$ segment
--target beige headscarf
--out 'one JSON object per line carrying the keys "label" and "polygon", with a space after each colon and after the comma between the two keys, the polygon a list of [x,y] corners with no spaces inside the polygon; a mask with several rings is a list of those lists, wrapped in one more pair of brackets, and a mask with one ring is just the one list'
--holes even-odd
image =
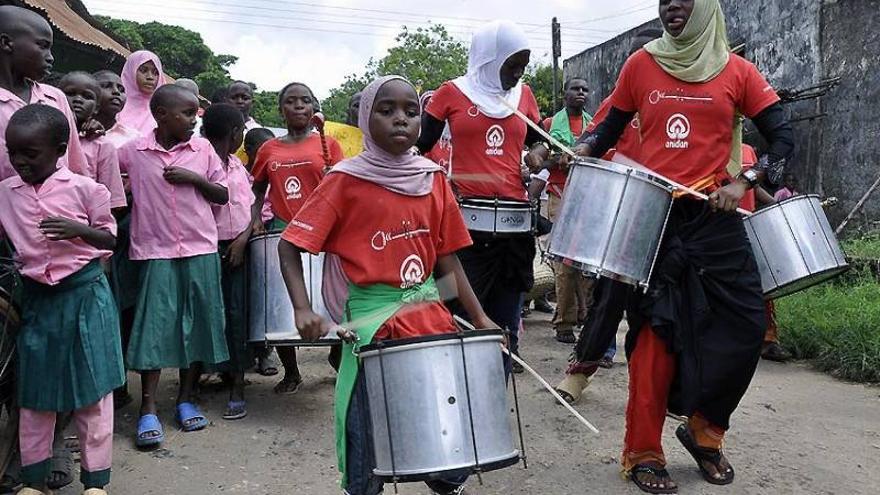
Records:
{"label": "beige headscarf", "polygon": [[[709,81],[718,76],[726,67],[731,55],[727,35],[725,18],[719,0],[695,0],[693,11],[682,33],[677,38],[664,31],[663,37],[648,43],[643,47],[666,72],[677,79],[692,83],[701,83]],[[732,176],[736,176],[741,169],[742,156],[741,152],[742,138],[742,116],[738,113],[734,117],[731,154],[727,169]]]}

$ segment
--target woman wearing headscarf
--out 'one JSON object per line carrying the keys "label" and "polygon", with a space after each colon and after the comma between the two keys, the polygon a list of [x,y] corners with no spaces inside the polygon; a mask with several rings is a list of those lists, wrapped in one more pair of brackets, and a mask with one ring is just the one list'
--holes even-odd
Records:
{"label": "woman wearing headscarf", "polygon": [[[358,123],[364,135],[365,152],[334,166],[285,229],[279,249],[282,270],[296,313],[296,324],[304,339],[316,340],[331,330],[331,322],[313,312],[303,279],[300,252],[325,252],[332,262],[325,266],[323,289],[331,317],[338,320],[340,308],[345,307],[345,321],[358,322],[352,333],[340,334],[346,341],[336,386],[336,447],[343,488],[348,495],[376,495],[382,492],[383,480],[373,473],[375,464],[367,389],[356,352],[372,342],[444,334],[457,331],[451,314],[442,303],[434,277],[454,277],[462,303],[479,328],[495,328],[479,304],[454,253],[472,243],[441,167],[425,158],[410,153],[419,134],[420,112],[418,97],[412,83],[398,76],[386,76],[371,83],[363,92]],[[439,495],[462,495],[464,478],[426,482]]]}
{"label": "woman wearing headscarf", "polygon": [[[536,145],[526,157],[526,163],[532,168],[539,168],[548,153],[541,137],[514,114],[513,107],[536,123],[540,122],[539,108],[531,89],[520,81],[531,56],[527,36],[516,24],[506,21],[497,21],[486,25],[474,34],[470,48],[467,74],[443,85],[433,94],[422,117],[422,133],[416,146],[422,154],[430,152],[443,134],[444,128],[448,124],[454,146],[451,159],[454,166],[451,177],[453,189],[459,198],[485,198],[524,201],[528,198],[521,171],[522,151],[528,146]],[[518,334],[523,294],[530,290],[533,282],[533,261],[535,254],[535,242],[532,236],[500,238],[490,233],[470,231],[475,245],[458,253],[466,273],[480,301],[493,321],[510,332],[510,351],[518,354]]]}
{"label": "woman wearing headscarf", "polygon": [[[639,488],[650,493],[674,493],[678,489],[666,470],[661,438],[667,409],[690,419],[676,429],[676,436],[698,464],[705,480],[714,484],[730,484],[735,471],[722,452],[722,443],[733,413],[747,389],[759,359],[766,321],[759,274],[741,217],[733,213],[743,195],[766,176],[775,182],[793,148],[793,136],[776,94],[754,65],[739,57],[730,57],[724,17],[718,0],[660,0],[658,11],[666,33],[630,57],[622,70],[611,100],[611,111],[594,132],[583,138],[579,154],[599,157],[612,148],[633,116],[639,114],[642,135],[641,156],[651,170],[710,195],[708,203],[687,196],[676,198],[648,294],[630,299],[627,345],[630,379],[622,468]],[[753,169],[731,176],[727,169],[737,170],[740,157],[740,115],[751,118],[770,146]]]}
{"label": "woman wearing headscarf", "polygon": [[117,115],[116,121],[123,126],[137,131],[142,135],[155,130],[156,124],[149,107],[151,98],[156,89],[166,84],[161,62],[157,55],[149,51],[141,50],[133,53],[128,57],[124,66],[121,77],[127,99],[122,111]]}

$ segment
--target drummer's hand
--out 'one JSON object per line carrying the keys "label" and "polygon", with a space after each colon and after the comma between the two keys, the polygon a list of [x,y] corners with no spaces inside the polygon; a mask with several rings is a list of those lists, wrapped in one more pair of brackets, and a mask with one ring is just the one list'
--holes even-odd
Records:
{"label": "drummer's hand", "polygon": [[748,190],[748,186],[744,183],[740,181],[736,181],[713,192],[709,197],[709,203],[713,212],[721,211],[726,212],[734,212],[738,207],[742,198]]}
{"label": "drummer's hand", "polygon": [[310,309],[297,309],[295,312],[295,323],[301,337],[305,340],[311,342],[315,342],[328,333],[332,327],[330,323],[315,313]]}
{"label": "drummer's hand", "polygon": [[343,327],[338,327],[337,332],[337,336],[343,341],[347,343],[354,343],[357,339],[357,335],[353,332]]}
{"label": "drummer's hand", "polygon": [[261,235],[266,233],[266,229],[265,226],[262,221],[258,220],[252,223],[252,235]]}
{"label": "drummer's hand", "polygon": [[573,150],[576,155],[588,157],[592,156],[592,148],[587,144],[578,144]]}
{"label": "drummer's hand", "polygon": [[240,236],[231,242],[223,256],[223,260],[232,268],[237,268],[243,264],[248,238],[244,236]]}

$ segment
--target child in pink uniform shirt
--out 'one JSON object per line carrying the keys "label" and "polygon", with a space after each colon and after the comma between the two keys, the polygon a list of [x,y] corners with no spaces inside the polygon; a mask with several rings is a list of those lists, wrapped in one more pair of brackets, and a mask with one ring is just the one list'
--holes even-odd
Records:
{"label": "child in pink uniform shirt", "polygon": [[53,40],[53,32],[51,27],[39,14],[23,8],[12,6],[1,6],[0,11],[0,35],[8,36],[8,42],[0,52],[0,150],[4,150],[0,155],[0,180],[13,176],[15,172],[5,151],[5,145],[3,137],[10,118],[16,111],[31,103],[39,103],[54,107],[59,110],[66,116],[70,128],[68,137],[67,153],[59,159],[59,165],[69,167],[72,171],[79,173],[86,168],[86,160],[80,145],[75,119],[63,93],[56,88],[36,82],[41,79],[51,70],[54,60],[51,51]]}
{"label": "child in pink uniform shirt", "polygon": [[[87,168],[81,173],[108,187],[111,195],[111,208],[124,208],[127,204],[126,198],[119,167],[116,147],[103,136],[97,135],[90,138],[85,138],[80,142],[87,160]],[[77,71],[65,75],[59,83],[59,87],[64,93],[76,118],[77,125],[80,130],[97,116],[100,103],[101,90],[96,79],[89,73]]]}
{"label": "child in pink uniform shirt", "polygon": [[99,85],[101,92],[96,119],[101,123],[105,130],[105,139],[114,145],[117,149],[129,141],[140,137],[140,132],[135,129],[117,121],[117,116],[125,106],[127,100],[125,87],[119,75],[109,70],[102,70],[93,74]]}
{"label": "child in pink uniform shirt", "polygon": [[17,388],[20,411],[19,436],[22,465],[21,477],[26,487],[18,493],[33,495],[48,493],[47,481],[52,468],[53,438],[57,413],[72,411],[82,450],[81,479],[88,495],[106,494],[103,488],[110,481],[113,423],[113,390],[123,382],[124,374],[117,314],[113,309],[113,297],[99,260],[110,255],[115,243],[116,224],[110,210],[110,194],[104,186],[56,164],[67,148],[69,125],[63,113],[46,105],[28,105],[13,115],[4,131],[10,162],[18,174],[0,182],[0,235],[11,240],[22,277],[22,327],[17,337]]}
{"label": "child in pink uniform shirt", "polygon": [[226,172],[229,201],[224,205],[214,205],[213,209],[218,228],[219,252],[222,259],[222,274],[221,278],[226,320],[226,341],[230,359],[219,368],[232,376],[232,384],[228,404],[223,418],[229,420],[243,419],[247,414],[244,396],[244,372],[253,366],[253,355],[248,346],[246,301],[247,297],[247,271],[244,262],[246,249],[251,233],[251,209],[255,198],[251,188],[251,176],[234,153],[242,146],[245,122],[242,112],[232,105],[221,103],[209,106],[202,119],[202,133],[208,139],[223,163]]}
{"label": "child in pink uniform shirt", "polygon": [[228,360],[224,331],[224,316],[219,257],[217,252],[218,232],[211,205],[227,203],[226,175],[221,161],[208,141],[192,135],[199,102],[191,91],[174,85],[165,85],[154,93],[150,106],[158,127],[143,137],[127,144],[119,150],[120,168],[129,174],[132,199],[131,241],[130,258],[140,263],[140,288],[127,355],[127,366],[142,373],[142,398],[136,443],[140,447],[156,446],[164,440],[164,432],[156,414],[156,393],[162,368],[177,368],[182,371],[177,402],[177,420],[183,431],[194,431],[206,427],[208,421],[190,399],[200,363],[217,364]]}

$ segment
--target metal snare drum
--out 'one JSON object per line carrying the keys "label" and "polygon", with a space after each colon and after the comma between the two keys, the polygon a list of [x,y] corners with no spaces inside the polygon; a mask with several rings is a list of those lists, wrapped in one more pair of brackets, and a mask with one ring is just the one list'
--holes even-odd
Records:
{"label": "metal snare drum", "polygon": [[[303,341],[296,328],[293,308],[282,276],[278,251],[281,233],[270,233],[254,237],[248,244],[248,309],[249,343],[269,345],[314,345],[315,343]],[[328,317],[321,290],[324,259],[324,254],[316,256],[303,252],[302,258],[304,278],[313,309],[317,314]],[[318,344],[331,344],[339,338],[332,332]]]}
{"label": "metal snare drum", "polygon": [[847,271],[849,267],[832,228],[829,223],[817,195],[805,195],[791,198],[761,210],[745,219],[745,227],[753,248],[761,277],[765,299],[774,299],[795,293],[835,277]]}
{"label": "metal snare drum", "polygon": [[590,275],[605,277],[643,288],[647,288],[672,205],[673,184],[649,172],[607,161],[588,158],[574,160],[565,189],[562,207],[551,232],[548,250],[552,259],[576,268]]}
{"label": "metal snare drum", "polygon": [[477,198],[463,198],[458,201],[467,229],[472,231],[489,233],[500,236],[516,236],[533,234],[537,225],[537,210],[529,201],[519,201]]}
{"label": "metal snare drum", "polygon": [[502,335],[500,331],[473,331],[460,334],[440,335],[376,343],[364,347],[361,352],[369,400],[376,464],[374,474],[404,482],[445,478],[500,469],[517,463],[519,458],[511,428],[501,347]]}

